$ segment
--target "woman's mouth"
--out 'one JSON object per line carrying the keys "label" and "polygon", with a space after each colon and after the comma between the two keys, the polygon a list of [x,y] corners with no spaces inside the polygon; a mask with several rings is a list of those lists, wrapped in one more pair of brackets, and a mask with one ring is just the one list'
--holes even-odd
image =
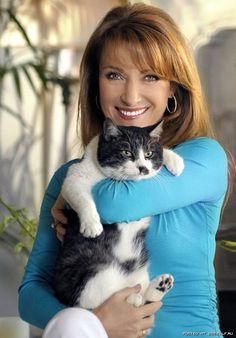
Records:
{"label": "woman's mouth", "polygon": [[148,108],[147,107],[143,108],[125,108],[120,108],[116,107],[116,108],[119,113],[121,117],[127,120],[133,119],[137,118],[142,115],[146,112]]}

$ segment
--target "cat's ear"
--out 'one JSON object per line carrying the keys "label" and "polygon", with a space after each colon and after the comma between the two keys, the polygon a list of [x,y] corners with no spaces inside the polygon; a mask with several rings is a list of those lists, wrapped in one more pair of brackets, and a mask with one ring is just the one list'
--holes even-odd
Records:
{"label": "cat's ear", "polygon": [[111,137],[117,137],[117,136],[122,134],[122,133],[119,129],[112,121],[110,118],[106,118],[103,125],[103,132],[104,138],[108,141],[109,141]]}
{"label": "cat's ear", "polygon": [[162,121],[155,127],[149,132],[149,135],[152,137],[158,138],[159,139],[163,130],[163,121]]}

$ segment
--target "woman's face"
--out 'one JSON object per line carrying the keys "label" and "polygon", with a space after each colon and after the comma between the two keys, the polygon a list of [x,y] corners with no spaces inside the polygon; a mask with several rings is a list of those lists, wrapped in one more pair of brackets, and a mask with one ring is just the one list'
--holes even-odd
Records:
{"label": "woman's face", "polygon": [[107,44],[102,53],[100,62],[99,73],[99,83],[100,105],[105,116],[111,118],[114,123],[118,125],[144,127],[152,125],[161,120],[166,108],[168,98],[172,96],[172,92],[170,82],[159,78],[147,65],[146,69],[140,70],[133,61],[127,44],[115,47],[111,44]]}

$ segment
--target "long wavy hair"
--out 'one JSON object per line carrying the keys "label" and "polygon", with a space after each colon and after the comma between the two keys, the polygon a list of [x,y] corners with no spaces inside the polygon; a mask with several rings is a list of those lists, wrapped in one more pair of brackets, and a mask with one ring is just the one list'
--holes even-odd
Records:
{"label": "long wavy hair", "polygon": [[150,68],[161,78],[170,81],[175,87],[175,94],[178,104],[178,110],[172,114],[165,113],[162,138],[162,143],[166,146],[173,146],[193,137],[206,136],[214,137],[197,70],[192,55],[184,38],[172,18],[162,10],[156,7],[138,3],[138,4],[122,6],[111,9],[97,27],[89,40],[82,59],[80,70],[79,120],[82,140],[84,146],[100,131],[104,120],[104,116],[98,104],[99,100],[99,66],[101,54],[107,43],[111,43],[116,49],[126,43],[137,66],[142,69]]}
{"label": "long wavy hair", "polygon": [[[209,115],[196,66],[189,46],[172,18],[165,12],[159,8],[140,3],[116,7],[110,10],[96,28],[89,40],[82,59],[80,70],[80,89],[79,102],[78,125],[81,133],[82,143],[84,148],[94,136],[100,132],[104,121],[104,116],[99,105],[99,67],[101,55],[107,44],[111,44],[116,48],[124,48],[124,42],[129,49],[134,62],[141,70],[149,68],[155,72],[161,78],[169,81],[175,90],[175,95],[178,104],[176,112],[170,114],[165,110],[162,137],[161,141],[164,146],[172,147],[186,140],[196,137],[215,137]],[[230,182],[229,193],[233,182]]]}

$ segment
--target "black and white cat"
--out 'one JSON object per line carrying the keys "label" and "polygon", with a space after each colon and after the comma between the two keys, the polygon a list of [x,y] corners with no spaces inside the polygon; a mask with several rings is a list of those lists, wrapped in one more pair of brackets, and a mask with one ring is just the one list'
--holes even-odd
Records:
{"label": "black and white cat", "polygon": [[110,119],[105,119],[103,132],[92,140],[87,147],[83,160],[79,163],[73,164],[69,169],[62,188],[62,194],[65,199],[75,211],[67,211],[69,221],[61,253],[56,264],[54,284],[57,297],[65,304],[90,309],[97,307],[115,292],[125,287],[134,285],[138,283],[142,286],[141,292],[130,296],[126,301],[137,306],[149,302],[161,300],[166,293],[173,287],[174,277],[168,274],[160,275],[150,282],[148,274],[148,254],[144,242],[147,229],[150,221],[150,217],[127,223],[118,223],[107,225],[102,225],[91,192],[92,187],[98,182],[107,177],[117,180],[137,180],[149,178],[157,174],[163,163],[173,175],[180,175],[185,167],[182,158],[171,150],[163,148],[159,142],[162,126],[144,128],[116,126]]}

